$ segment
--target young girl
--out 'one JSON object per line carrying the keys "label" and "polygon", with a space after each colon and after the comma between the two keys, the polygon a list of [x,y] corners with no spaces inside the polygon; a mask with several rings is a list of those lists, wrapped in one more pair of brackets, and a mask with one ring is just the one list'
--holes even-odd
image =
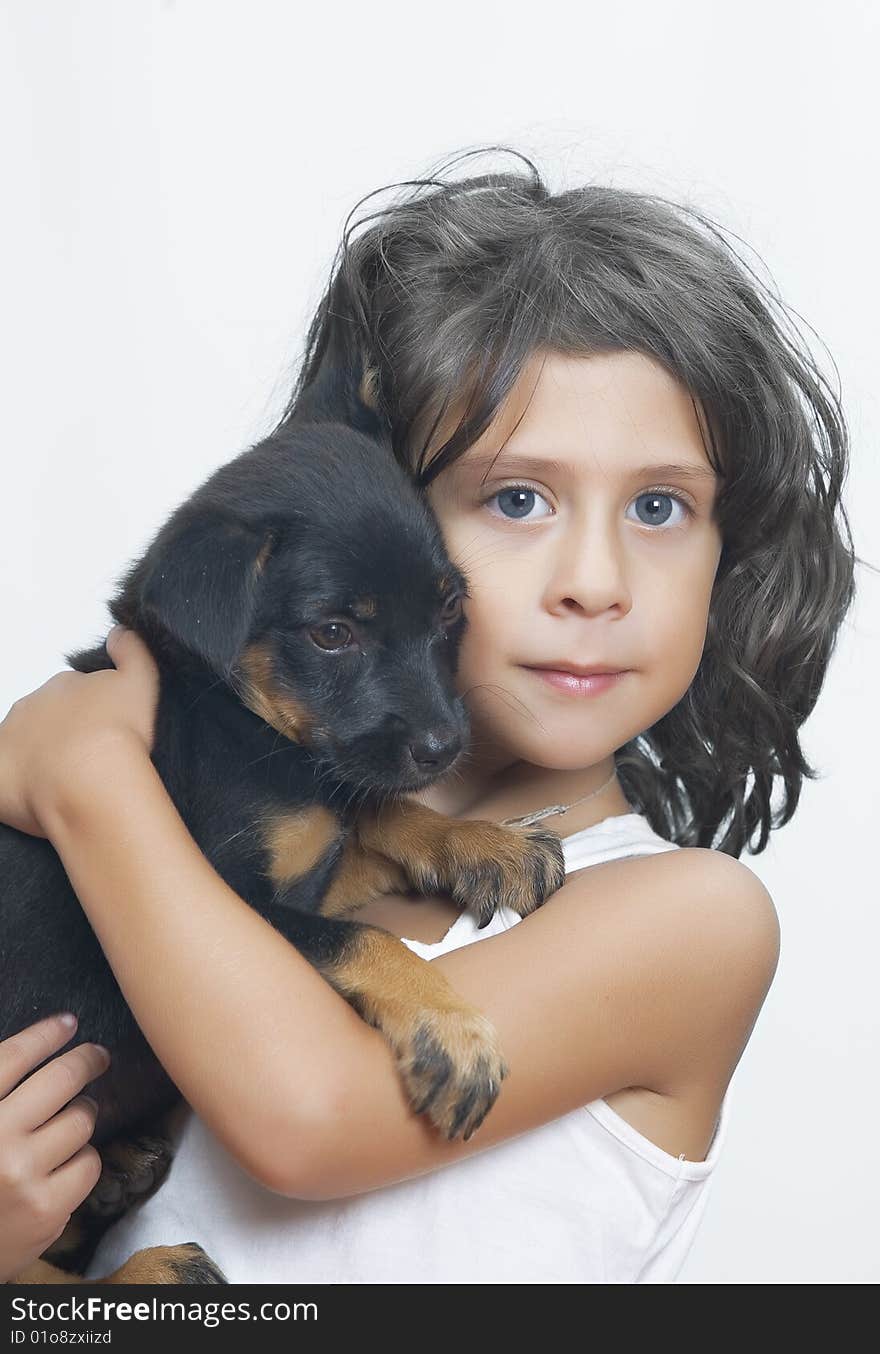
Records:
{"label": "young girl", "polygon": [[167,1183],[106,1234],[88,1273],[105,1274],[141,1246],[198,1240],[234,1282],[673,1282],[691,1245],[725,1136],[728,1087],[777,968],[779,933],[773,901],[739,855],[764,850],[771,830],[790,821],[809,768],[797,732],[814,705],[853,589],[853,551],[841,495],[848,459],[845,419],[816,366],[785,334],[760,286],[704,218],[650,196],[597,186],[551,195],[528,160],[527,172],[421,183],[345,244],[310,332],[305,363],[281,423],[291,416],[338,324],[357,325],[373,362],[372,387],[399,458],[428,497],[471,590],[458,681],[474,729],[470,754],[418,800],[457,818],[540,818],[564,837],[567,882],[524,921],[503,906],[485,930],[445,898],[385,897],[357,914],[399,936],[494,1021],[510,1071],[486,1120],[469,1142],[448,1142],[408,1106],[385,1043],[290,945],[226,886],[192,840],[149,760],[158,683],[154,660],[136,634],[115,628],[108,643],[117,671],[59,674],[14,707],[0,729],[0,819],[53,840],[140,1025],[190,1105]]}

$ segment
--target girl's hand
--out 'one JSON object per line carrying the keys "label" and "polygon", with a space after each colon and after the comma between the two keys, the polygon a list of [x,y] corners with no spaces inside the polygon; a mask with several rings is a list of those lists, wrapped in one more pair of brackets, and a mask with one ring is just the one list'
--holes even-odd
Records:
{"label": "girl's hand", "polygon": [[0,725],[0,821],[33,836],[48,836],[45,824],[47,810],[55,801],[55,797],[82,776],[91,762],[111,746],[128,744],[148,755],[152,749],[159,692],[159,670],[145,642],[133,631],[117,625],[108,633],[107,650],[116,668],[89,673],[70,670],[57,673],[32,693],[15,702]]}
{"label": "girl's hand", "polygon": [[29,1027],[0,1043],[0,1283],[15,1277],[61,1235],[73,1211],[91,1191],[101,1174],[101,1159],[96,1149],[88,1145],[97,1119],[93,1102],[78,1093],[109,1066],[109,1055],[96,1044],[82,1044],[53,1059],[34,1073],[32,1069],[69,1042],[77,1024],[73,1015],[52,1017]]}

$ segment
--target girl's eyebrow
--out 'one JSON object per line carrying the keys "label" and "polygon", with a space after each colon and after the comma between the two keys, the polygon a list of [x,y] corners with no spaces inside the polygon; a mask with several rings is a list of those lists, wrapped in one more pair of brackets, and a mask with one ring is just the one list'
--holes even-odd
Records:
{"label": "girl's eyebrow", "polygon": [[[552,458],[543,458],[523,454],[509,453],[502,449],[500,453],[490,452],[464,455],[459,463],[462,469],[482,470],[493,465],[497,473],[506,475],[513,469],[538,473],[551,472],[562,475],[573,475],[579,469],[572,464]],[[634,479],[671,477],[716,482],[718,476],[710,466],[689,462],[661,463],[657,462],[622,471],[622,478]]]}

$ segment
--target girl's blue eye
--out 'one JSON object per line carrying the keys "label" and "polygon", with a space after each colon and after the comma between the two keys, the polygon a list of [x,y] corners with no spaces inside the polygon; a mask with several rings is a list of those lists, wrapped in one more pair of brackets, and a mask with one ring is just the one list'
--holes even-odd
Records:
{"label": "girl's blue eye", "polygon": [[[693,514],[689,504],[677,494],[660,489],[643,492],[632,501],[636,506],[644,501],[644,508],[640,510],[638,520],[642,526],[665,526],[669,524],[673,504],[679,508],[681,515],[672,525],[679,525]],[[501,489],[484,502],[484,506],[497,500],[501,506],[505,499],[509,512],[502,506],[502,513],[509,520],[541,520],[529,516],[536,501],[547,502],[536,490],[525,485],[512,485]]]}
{"label": "girl's blue eye", "polygon": [[645,525],[664,526],[668,524],[671,513],[669,505],[674,504],[682,510],[682,516],[672,525],[678,525],[691,514],[689,507],[682,498],[668,492],[659,490],[645,492],[639,495],[633,502],[637,505],[644,500],[644,515],[639,515],[639,521]]}
{"label": "girl's blue eye", "polygon": [[490,498],[487,502],[491,502],[495,499],[502,500],[507,498],[512,509],[509,520],[521,520],[527,517],[536,500],[541,498],[537,491],[525,485],[505,487]]}

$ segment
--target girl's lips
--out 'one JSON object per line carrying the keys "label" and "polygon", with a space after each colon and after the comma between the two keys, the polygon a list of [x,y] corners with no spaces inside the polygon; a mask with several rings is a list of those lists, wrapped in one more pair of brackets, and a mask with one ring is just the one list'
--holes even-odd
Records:
{"label": "girl's lips", "polygon": [[616,685],[627,672],[600,673],[590,676],[580,676],[561,670],[538,668],[528,668],[532,672],[557,689],[576,695],[593,695],[598,694]]}

